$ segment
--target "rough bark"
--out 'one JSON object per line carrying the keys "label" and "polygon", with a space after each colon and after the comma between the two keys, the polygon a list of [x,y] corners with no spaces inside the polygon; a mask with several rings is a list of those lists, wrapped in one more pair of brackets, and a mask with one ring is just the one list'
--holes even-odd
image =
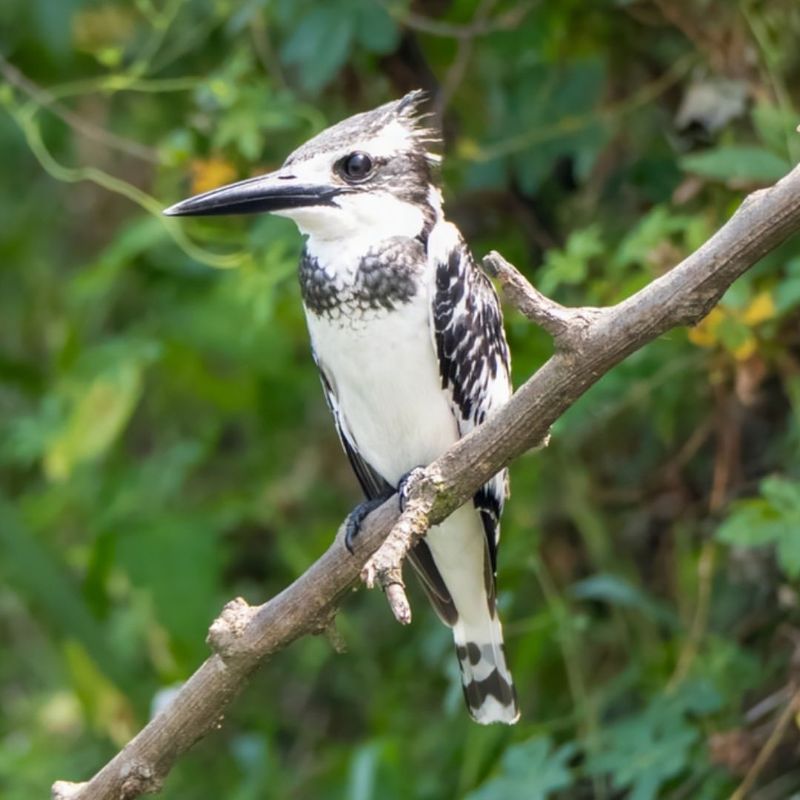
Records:
{"label": "rough bark", "polygon": [[326,631],[342,597],[363,572],[370,580],[398,566],[409,545],[427,526],[440,522],[501,468],[546,439],[550,426],[605,373],[634,351],[675,326],[695,324],[703,318],[737,277],[800,228],[800,170],[799,166],[774,186],[749,195],[731,219],[702,247],[669,272],[618,305],[602,309],[567,309],[545,298],[497,254],[489,254],[485,265],[499,278],[507,295],[526,315],[553,335],[557,350],[496,415],[452,447],[425,470],[411,488],[406,509],[401,517],[396,495],[367,517],[353,555],[344,548],[342,529],[329,549],[294,583],[265,604],[253,608],[240,599],[228,604],[210,630],[208,640],[213,653],[184,685],[169,706],[145,726],[123,750],[86,783],[57,782],[52,788],[55,800],[129,800],[144,793],[157,791],[178,757],[202,737],[221,725],[226,708],[246,684],[248,675],[264,660],[304,635]]}

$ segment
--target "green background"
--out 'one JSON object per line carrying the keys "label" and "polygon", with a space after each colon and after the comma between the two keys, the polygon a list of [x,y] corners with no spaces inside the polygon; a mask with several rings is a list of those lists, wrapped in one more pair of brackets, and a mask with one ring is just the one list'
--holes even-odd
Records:
{"label": "green background", "polygon": [[[547,293],[566,303],[608,305],[630,294],[692,252],[732,213],[746,192],[780,178],[800,157],[800,6],[793,0],[737,3],[720,0],[582,2],[271,0],[4,0],[0,13],[0,798],[46,797],[52,780],[88,778],[146,721],[156,696],[188,677],[206,655],[205,630],[225,601],[237,595],[261,603],[298,575],[322,552],[359,494],[326,410],[308,346],[295,274],[301,240],[291,223],[277,218],[166,221],[159,209],[193,192],[277,167],[291,150],[332,122],[421,86],[434,91],[444,120],[446,207],[479,256],[496,247]],[[798,726],[786,709],[795,687],[800,631],[800,238],[793,239],[745,276],[698,329],[672,331],[609,374],[556,425],[550,446],[515,463],[500,555],[500,605],[524,717],[515,728],[473,726],[464,712],[450,637],[413,586],[414,624],[401,629],[377,592],[349,596],[338,622],[348,652],[337,655],[323,637],[302,640],[264,666],[215,732],[178,763],[163,792],[164,798],[285,798],[531,800],[538,798],[724,798],[738,786],[778,724],[775,747],[755,783],[757,800],[799,797]],[[550,339],[508,308],[507,323],[517,385],[549,355]]]}

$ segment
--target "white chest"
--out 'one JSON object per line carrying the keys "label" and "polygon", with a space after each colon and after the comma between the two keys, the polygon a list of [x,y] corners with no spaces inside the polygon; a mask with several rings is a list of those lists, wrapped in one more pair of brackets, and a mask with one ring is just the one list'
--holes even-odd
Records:
{"label": "white chest", "polygon": [[306,313],[314,351],[335,395],[344,431],[365,461],[394,486],[409,469],[431,462],[458,438],[457,426],[441,384],[429,320],[429,298],[427,286],[420,286],[415,296],[408,302],[390,311],[383,310],[363,319],[357,325],[349,325],[343,320]]}

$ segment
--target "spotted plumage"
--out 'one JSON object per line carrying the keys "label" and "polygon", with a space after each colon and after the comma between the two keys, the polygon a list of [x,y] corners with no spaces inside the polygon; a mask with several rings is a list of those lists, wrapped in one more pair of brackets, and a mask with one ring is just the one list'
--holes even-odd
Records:
{"label": "spotted plumage", "polygon": [[342,275],[321,265],[319,261],[305,249],[301,258],[299,276],[302,297],[306,310],[318,316],[326,316],[330,318],[346,315],[350,320],[357,321],[370,312],[392,310],[395,306],[408,302],[417,290],[417,273],[424,256],[424,248],[419,240],[396,236],[372,247],[363,254],[356,265],[353,274]]}
{"label": "spotted plumage", "polygon": [[[451,445],[493,414],[511,395],[509,358],[498,300],[487,278],[480,272],[458,230],[444,218],[436,176],[438,157],[429,150],[436,137],[422,122],[419,110],[422,94],[415,91],[400,100],[340,122],[297,149],[278,172],[193,197],[168,211],[175,214],[208,214],[268,211],[290,217],[307,237],[299,277],[313,353],[343,447],[369,502],[394,494],[408,472],[437,458]],[[428,533],[409,556],[440,619],[452,628],[467,706],[473,718],[482,723],[514,723],[519,714],[496,608],[495,579],[500,518],[507,493],[507,474],[502,471],[478,491],[473,499]]]}
{"label": "spotted plumage", "polygon": [[450,391],[461,416],[461,432],[465,433],[484,421],[488,410],[484,401],[493,382],[508,376],[509,354],[502,326],[502,318],[494,291],[485,275],[476,268],[472,256],[460,240],[450,251],[446,262],[440,263],[436,273],[436,290],[433,301],[433,323],[443,388]]}

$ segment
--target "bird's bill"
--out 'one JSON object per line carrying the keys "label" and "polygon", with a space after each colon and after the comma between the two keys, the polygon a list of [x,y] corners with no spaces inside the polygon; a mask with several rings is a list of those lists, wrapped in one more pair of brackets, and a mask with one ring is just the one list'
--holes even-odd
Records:
{"label": "bird's bill", "polygon": [[234,183],[183,200],[164,210],[166,216],[195,216],[228,215],[267,212],[278,212],[291,209],[333,204],[333,198],[341,192],[341,188],[328,185],[315,185],[303,182],[285,170],[275,172]]}

